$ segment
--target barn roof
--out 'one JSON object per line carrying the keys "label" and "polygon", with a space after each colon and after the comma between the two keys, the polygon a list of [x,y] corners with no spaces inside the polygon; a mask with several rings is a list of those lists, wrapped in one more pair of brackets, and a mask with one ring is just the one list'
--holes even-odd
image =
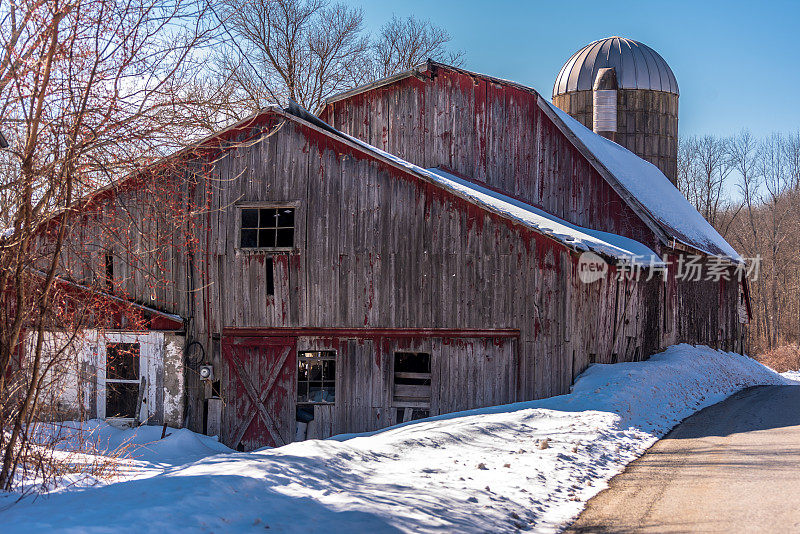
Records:
{"label": "barn roof", "polygon": [[[664,264],[656,253],[643,244],[626,237],[574,225],[540,209],[481,186],[440,169],[425,169],[384,151],[334,128],[294,102],[284,109],[276,105],[268,106],[246,118],[151,164],[137,173],[145,172],[150,168],[158,168],[165,162],[191,154],[201,154],[196,150],[217,148],[227,151],[236,148],[241,143],[231,142],[232,135],[264,123],[267,116],[272,114],[301,123],[340,140],[400,169],[410,173],[490,212],[501,216],[557,241],[576,251],[589,251],[624,262],[647,266],[660,266]],[[89,201],[101,193],[123,185],[137,176],[136,172],[123,180],[78,200],[78,204]],[[155,314],[178,321],[179,317],[168,317],[162,312],[152,310]],[[256,140],[262,137],[256,132],[249,137]],[[133,307],[141,305],[130,303]]]}
{"label": "barn roof", "polygon": [[740,256],[711,225],[707,222],[659,169],[626,149],[596,134],[547,101],[534,89],[515,82],[450,66],[430,60],[410,70],[326,99],[324,106],[364,92],[390,85],[410,77],[429,79],[422,73],[437,69],[449,70],[498,84],[517,88],[534,96],[543,111],[612,187],[666,245],[675,247],[680,244],[705,254],[724,257],[736,263],[743,261]]}
{"label": "barn roof", "polygon": [[503,214],[527,226],[573,247],[578,250],[591,251],[607,256],[647,266],[663,265],[662,261],[651,249],[635,240],[619,235],[581,227],[567,222],[531,205],[468,181],[439,168],[426,169],[438,184],[448,189],[461,192],[477,203]]}
{"label": "barn roof", "polygon": [[[184,330],[184,319],[179,315],[170,313],[126,299],[121,297],[56,275],[52,285],[60,291],[62,303],[72,302],[80,304],[102,315],[104,319],[110,320],[114,329],[127,330],[136,330],[140,329],[173,331]],[[41,279],[47,278],[45,273],[36,269],[27,269],[29,273]],[[132,324],[138,319],[141,324]]]}
{"label": "barn roof", "polygon": [[711,255],[724,256],[737,262],[741,261],[741,257],[656,166],[639,157],[622,146],[595,133],[565,112],[551,103],[544,101],[563,124],[597,159],[602,166],[636,199],[649,214],[674,239]]}
{"label": "barn roof", "polygon": [[584,228],[567,222],[540,209],[503,194],[481,186],[441,169],[425,169],[366,143],[354,137],[337,130],[292,102],[287,110],[272,109],[277,112],[293,116],[359,147],[382,160],[413,174],[429,182],[490,212],[497,214],[562,243],[573,250],[580,251],[589,251],[625,262],[648,266],[660,266],[664,263],[653,251],[643,244],[629,238],[606,232]]}

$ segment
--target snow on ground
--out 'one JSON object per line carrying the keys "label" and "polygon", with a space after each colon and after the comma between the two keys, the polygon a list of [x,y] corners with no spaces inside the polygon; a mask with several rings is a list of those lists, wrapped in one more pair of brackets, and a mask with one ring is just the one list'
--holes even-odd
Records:
{"label": "snow on ground", "polygon": [[[135,428],[116,428],[99,419],[86,422],[71,422],[39,424],[35,430],[36,442],[50,444],[55,450],[54,457],[63,464],[73,466],[72,472],[63,475],[56,482],[48,481],[47,488],[55,492],[78,487],[89,487],[107,483],[109,478],[115,480],[147,477],[159,474],[168,466],[184,464],[224,452],[234,452],[229,448],[218,442],[217,438],[195,433],[186,429],[167,428],[162,440],[162,426],[142,426]],[[42,481],[38,477],[17,488],[23,493],[42,490]],[[0,511],[4,502],[0,494]]]}
{"label": "snow on ground", "polygon": [[782,376],[791,380],[800,382],[800,370],[795,370],[797,371],[789,371],[782,373],[781,372]]}
{"label": "snow on ground", "polygon": [[[186,429],[167,428],[165,438],[161,440],[162,426],[144,426],[120,429],[99,420],[92,420],[85,423],[64,423],[61,427],[61,433],[67,437],[63,448],[67,448],[69,442],[89,442],[96,451],[109,453],[123,447],[128,447],[127,457],[133,461],[135,465],[140,465],[145,467],[183,464],[223,452],[233,452],[230,448],[218,442],[217,438],[195,433]],[[73,433],[77,439],[70,440],[68,434]]]}
{"label": "snow on ground", "polygon": [[[276,533],[514,532],[520,530],[553,531],[579,513],[585,501],[605,487],[608,480],[682,419],[744,387],[762,384],[795,384],[745,356],[680,344],[644,362],[591,366],[578,380],[571,395],[444,415],[368,434],[341,436],[326,441],[309,441],[252,453],[217,452],[223,447],[205,437],[179,430],[165,442],[152,442],[142,460],[149,471],[109,485],[57,492],[35,500],[27,498],[18,503],[0,500],[0,522],[4,533],[46,530],[82,532],[152,532],[178,529],[191,532],[265,531]],[[134,438],[137,442],[160,438],[160,429],[138,429],[148,435]],[[111,445],[126,438],[105,427]]]}

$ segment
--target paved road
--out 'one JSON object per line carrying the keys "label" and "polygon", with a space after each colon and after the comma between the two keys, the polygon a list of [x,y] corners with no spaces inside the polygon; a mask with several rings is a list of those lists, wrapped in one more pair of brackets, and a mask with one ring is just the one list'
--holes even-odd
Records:
{"label": "paved road", "polygon": [[590,500],[585,511],[566,532],[591,533],[758,532],[800,532],[800,386],[766,386],[747,389],[688,418],[619,475],[612,480],[609,488]]}

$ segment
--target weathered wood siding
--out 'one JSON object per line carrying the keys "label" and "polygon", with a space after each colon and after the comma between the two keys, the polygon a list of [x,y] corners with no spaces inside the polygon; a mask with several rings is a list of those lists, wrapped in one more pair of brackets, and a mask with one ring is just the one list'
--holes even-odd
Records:
{"label": "weathered wood siding", "polygon": [[338,129],[425,168],[442,166],[470,179],[508,194],[575,224],[631,237],[651,247],[656,245],[653,233],[579,152],[539,107],[537,93],[514,85],[494,83],[489,79],[436,66],[423,74],[431,78],[424,81],[412,76],[389,85],[365,92],[328,104],[319,117]]}
{"label": "weathered wood siding", "polygon": [[[491,402],[505,402],[567,392],[574,377],[588,365],[584,354],[595,354],[595,361],[631,358],[658,346],[659,330],[645,335],[645,309],[637,305],[615,306],[620,290],[614,280],[586,286],[576,278],[577,255],[555,241],[481,209],[306,126],[289,121],[276,134],[259,143],[238,149],[218,163],[212,181],[228,185],[220,190],[218,219],[211,225],[209,253],[196,258],[200,272],[210,271],[209,282],[198,283],[195,317],[198,338],[228,327],[365,327],[483,329],[520,329],[513,388],[507,388]],[[265,255],[236,250],[236,202],[297,201],[296,252],[272,254],[275,271],[275,296],[265,295]],[[341,403],[353,405],[333,417],[338,429],[350,431],[375,424],[384,405],[358,396],[361,387],[345,387]],[[477,406],[480,399],[464,393],[462,381],[442,383],[439,411]],[[350,354],[362,354],[357,361],[372,362],[377,351],[370,340],[350,343],[342,352],[342,376],[359,376],[358,367],[349,370]],[[630,283],[628,300],[645,300],[647,286]],[[389,394],[390,389],[376,387],[370,390]],[[478,372],[474,381],[486,382]]]}
{"label": "weathered wood siding", "polygon": [[[431,335],[411,341],[431,350],[437,386],[430,409],[441,412],[566,393],[574,378],[591,363],[630,360],[646,357],[664,344],[665,291],[663,281],[616,281],[613,277],[585,285],[577,278],[577,254],[555,240],[482,209],[303,122],[268,112],[261,122],[260,137],[215,155],[214,166],[190,161],[176,171],[173,191],[190,218],[158,212],[160,204],[146,198],[148,192],[125,191],[98,204],[98,218],[122,211],[131,225],[130,244],[116,249],[113,238],[95,248],[113,247],[121,269],[120,289],[133,298],[189,318],[189,338],[199,341],[218,370],[223,365],[211,339],[228,328],[370,328],[519,330],[518,338],[495,344],[491,338],[447,341]],[[328,341],[338,347],[340,388],[334,408],[320,407],[316,435],[372,429],[393,423],[386,357],[394,350],[375,337],[340,337]],[[291,203],[297,207],[294,250],[269,254],[237,250],[236,221],[238,204],[257,201]],[[693,322],[712,319],[700,314],[673,329],[675,339],[716,344],[723,322],[699,326]],[[202,431],[203,403],[210,390],[191,369],[187,371],[190,428]],[[296,350],[324,349],[325,341],[298,337]],[[273,259],[275,295],[266,295],[267,255]],[[75,231],[72,250],[80,250],[87,234]],[[614,208],[607,208],[612,227],[622,221]],[[692,292],[673,292],[679,311],[681,299]],[[162,241],[156,251],[144,239]],[[728,305],[721,296],[715,311]],[[575,157],[570,165],[585,165]],[[576,211],[580,221],[588,212]]]}

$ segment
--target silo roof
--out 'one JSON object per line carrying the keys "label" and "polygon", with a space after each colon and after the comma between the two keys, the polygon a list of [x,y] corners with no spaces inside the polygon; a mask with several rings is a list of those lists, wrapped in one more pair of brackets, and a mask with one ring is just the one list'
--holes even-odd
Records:
{"label": "silo roof", "polygon": [[592,90],[593,83],[599,69],[613,67],[616,71],[619,89],[645,89],[679,94],[678,84],[672,70],[663,58],[651,48],[644,44],[633,40],[615,36],[592,42],[574,53],[564,65],[559,73],[553,88],[553,96],[576,91]]}

